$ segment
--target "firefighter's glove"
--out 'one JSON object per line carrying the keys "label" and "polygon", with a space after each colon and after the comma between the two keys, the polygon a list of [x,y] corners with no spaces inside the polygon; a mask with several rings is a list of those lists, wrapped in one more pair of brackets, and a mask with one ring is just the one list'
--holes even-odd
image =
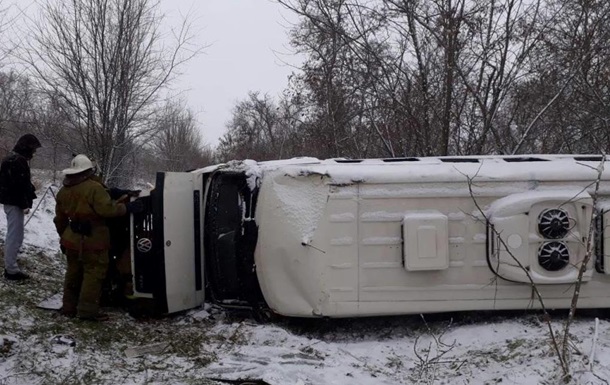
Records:
{"label": "firefighter's glove", "polygon": [[111,188],[107,190],[110,196],[113,200],[117,200],[122,197],[125,196],[134,196],[132,195],[131,194],[131,190],[116,188]]}
{"label": "firefighter's glove", "polygon": [[126,198],[127,197],[138,197],[140,194],[141,190],[130,190],[115,188],[111,188],[108,190],[110,197],[114,200],[122,200]]}
{"label": "firefighter's glove", "polygon": [[142,201],[140,200],[134,200],[134,201],[126,203],[125,205],[127,210],[127,214],[135,213],[134,214],[140,213],[144,211],[144,205]]}

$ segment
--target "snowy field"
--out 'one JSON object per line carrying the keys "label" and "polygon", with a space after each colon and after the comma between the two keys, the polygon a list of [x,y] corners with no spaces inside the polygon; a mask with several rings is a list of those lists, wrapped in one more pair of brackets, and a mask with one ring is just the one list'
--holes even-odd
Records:
{"label": "snowy field", "polygon": [[[135,320],[120,309],[106,309],[112,319],[103,323],[90,323],[65,318],[54,312],[37,308],[35,304],[61,290],[65,261],[58,251],[58,240],[52,223],[54,200],[49,188],[58,190],[47,182],[39,182],[39,208],[28,220],[21,265],[33,278],[23,284],[0,280],[0,384],[221,384],[220,380],[238,380],[229,383],[288,385],[325,384],[486,384],[558,384],[560,370],[551,347],[546,326],[538,313],[524,312],[475,314],[471,313],[379,318],[375,319],[307,320],[282,319],[274,323],[258,324],[246,315],[225,312],[210,306],[163,319]],[[608,384],[610,380],[610,323],[605,313],[589,311],[580,315],[572,329],[572,384]],[[166,348],[137,356],[130,355],[130,348],[152,345]],[[0,243],[4,242],[6,220],[3,212],[0,216]],[[566,312],[553,313],[555,328],[559,330]]]}

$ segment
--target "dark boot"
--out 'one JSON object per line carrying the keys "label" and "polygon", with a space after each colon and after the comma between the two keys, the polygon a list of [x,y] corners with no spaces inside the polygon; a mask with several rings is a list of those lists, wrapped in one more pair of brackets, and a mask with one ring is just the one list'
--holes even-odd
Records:
{"label": "dark boot", "polygon": [[20,281],[25,280],[31,278],[26,274],[20,271],[16,273],[8,273],[5,268],[4,273],[4,278],[8,280],[16,281]]}
{"label": "dark boot", "polygon": [[74,318],[76,315],[76,310],[73,308],[62,306],[59,311],[62,315],[67,317],[70,318]]}
{"label": "dark boot", "polygon": [[107,314],[103,313],[99,313],[95,315],[80,316],[82,315],[77,316],[79,319],[87,321],[102,322],[109,320],[110,317]]}

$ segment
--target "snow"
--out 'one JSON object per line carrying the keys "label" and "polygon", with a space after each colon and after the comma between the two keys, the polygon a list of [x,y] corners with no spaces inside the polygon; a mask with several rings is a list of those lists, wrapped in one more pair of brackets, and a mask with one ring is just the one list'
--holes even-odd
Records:
{"label": "snow", "polygon": [[[294,384],[300,381],[305,384],[403,384],[407,383],[486,384],[502,382],[512,384],[538,384],[552,377],[558,370],[552,356],[545,327],[534,318],[524,316],[520,319],[496,320],[490,323],[453,325],[450,319],[426,324],[435,329],[428,330],[417,317],[379,321],[363,320],[337,322],[350,327],[331,327],[332,331],[316,331],[296,334],[285,326],[237,324],[219,327],[215,332],[220,334],[233,333],[240,329],[247,344],[236,351],[221,353],[218,361],[208,366],[210,373],[222,373],[230,378],[261,378],[272,384]],[[575,339],[581,342],[581,351],[587,352],[593,342],[590,330],[594,321],[578,320],[575,326]],[[608,345],[602,338],[598,339],[598,357],[596,376],[607,376],[607,356],[610,352]],[[578,378],[588,378],[591,384],[603,383],[588,372],[578,373]],[[587,357],[582,356],[574,359],[574,368],[584,369]],[[607,334],[609,323],[602,320],[600,328]],[[602,351],[606,356],[606,362],[599,355]],[[600,341],[605,347],[599,347]]]}
{"label": "snow", "polygon": [[[536,162],[505,162],[506,157],[480,156],[477,163],[460,163],[444,162],[439,158],[432,157],[422,158],[415,162],[410,161],[396,162],[386,162],[382,159],[368,159],[355,163],[341,163],[340,159],[318,160],[314,158],[300,158],[269,162],[260,162],[256,165],[265,171],[276,169],[281,166],[285,170],[292,169],[294,173],[304,175],[311,174],[328,175],[334,184],[349,184],[362,181],[369,183],[381,182],[386,183],[417,182],[459,182],[463,183],[468,175],[474,182],[495,181],[503,181],[507,182],[528,180],[535,181],[558,181],[568,179],[576,181],[593,180],[597,179],[599,162],[585,161],[576,161],[575,156],[544,156],[550,161]],[[604,179],[610,174],[610,170],[603,170]]]}
{"label": "snow", "polygon": [[[59,250],[59,242],[55,228],[52,222],[55,208],[55,195],[59,188],[58,184],[46,183],[37,191],[37,198],[33,203],[33,207],[30,213],[24,217],[25,225],[24,238],[27,245],[38,248],[46,248],[55,250]],[[0,212],[0,236],[3,242],[6,232],[6,218],[3,208]],[[35,172],[32,178],[36,179],[37,176]]]}
{"label": "snow", "polygon": [[353,213],[345,212],[347,213],[334,214],[330,215],[330,217],[329,221],[333,223],[347,223],[351,222],[355,220],[355,216]]}
{"label": "snow", "polygon": [[[285,318],[266,324],[255,323],[248,315],[227,312],[210,305],[181,314],[156,320],[135,320],[119,309],[107,309],[112,318],[105,323],[95,324],[67,319],[52,311],[37,309],[35,303],[60,291],[65,262],[57,252],[58,242],[52,222],[54,207],[51,191],[57,191],[57,186],[47,182],[41,184],[34,207],[40,205],[27,224],[23,252],[20,257],[25,270],[33,276],[29,282],[15,283],[0,280],[0,384],[12,385],[74,383],[125,384],[217,384],[209,378],[233,379],[261,379],[272,385],[355,384],[368,385],[431,384],[559,384],[559,367],[550,343],[547,325],[536,311],[466,313],[361,319],[299,320]],[[572,328],[571,341],[574,349],[569,360],[574,377],[570,383],[600,385],[610,382],[610,322],[603,312],[580,312]],[[125,353],[129,348],[165,343],[170,346],[161,352],[128,358]],[[562,330],[566,311],[552,313],[554,330]],[[0,239],[3,243],[6,226],[4,215],[0,215]],[[286,198],[299,199],[314,191],[303,191]],[[389,242],[393,239],[376,238],[369,241]],[[311,223],[310,218],[302,225],[306,227]]]}
{"label": "snow", "polygon": [[[282,211],[282,215],[293,224],[298,234],[302,234],[302,244],[309,244],[316,230],[316,226],[324,212],[324,209],[328,195],[328,190],[324,186],[322,177],[318,175],[309,175],[308,178],[320,179],[318,183],[296,184],[295,180],[293,175],[283,175],[281,174],[267,177],[263,179],[263,184],[272,184],[270,190],[274,191],[280,203],[277,209]],[[270,173],[273,171],[266,171]]]}
{"label": "snow", "polygon": [[402,244],[402,239],[399,237],[367,237],[362,239],[361,243],[364,245],[397,245]]}
{"label": "snow", "polygon": [[499,199],[492,204],[488,210],[487,217],[498,218],[512,216],[518,213],[526,212],[530,209],[532,205],[541,201],[545,201],[574,202],[592,203],[591,196],[580,187],[576,187],[572,189],[529,191],[517,194],[513,194],[505,198]]}

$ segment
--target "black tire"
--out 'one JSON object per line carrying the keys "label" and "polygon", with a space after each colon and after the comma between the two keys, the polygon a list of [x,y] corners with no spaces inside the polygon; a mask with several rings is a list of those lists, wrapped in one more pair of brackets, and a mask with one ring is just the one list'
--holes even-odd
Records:
{"label": "black tire", "polygon": [[275,313],[269,308],[265,306],[266,307],[257,307],[252,309],[252,315],[254,319],[258,322],[262,324],[271,323],[278,320],[279,316]]}

